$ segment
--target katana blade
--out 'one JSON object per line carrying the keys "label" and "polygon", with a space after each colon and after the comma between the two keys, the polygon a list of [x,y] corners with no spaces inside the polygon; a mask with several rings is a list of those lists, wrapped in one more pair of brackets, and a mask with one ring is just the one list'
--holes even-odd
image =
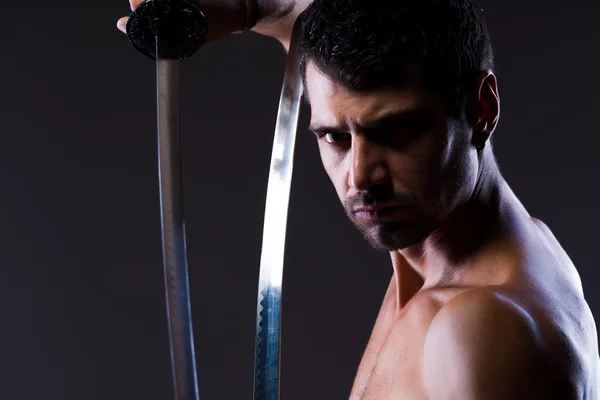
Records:
{"label": "katana blade", "polygon": [[181,163],[179,91],[179,61],[157,59],[157,98],[160,193],[163,259],[165,284],[174,388],[176,400],[199,400],[191,313],[185,233],[185,225],[183,211]]}
{"label": "katana blade", "polygon": [[158,154],[163,261],[171,360],[175,400],[199,400],[191,312],[182,188],[180,124],[179,61],[189,57],[199,49],[206,38],[206,21],[202,12],[190,3],[180,0],[148,0],[138,6],[130,16],[127,23],[127,34],[135,48],[156,61]]}
{"label": "katana blade", "polygon": [[298,54],[297,49],[300,33],[300,21],[297,21],[294,28],[288,53],[276,124],[268,182],[265,211],[257,306],[254,376],[254,400],[279,400],[280,353],[281,343],[281,305],[284,253],[288,209],[293,167],[293,158],[300,104],[303,88],[298,66]]}

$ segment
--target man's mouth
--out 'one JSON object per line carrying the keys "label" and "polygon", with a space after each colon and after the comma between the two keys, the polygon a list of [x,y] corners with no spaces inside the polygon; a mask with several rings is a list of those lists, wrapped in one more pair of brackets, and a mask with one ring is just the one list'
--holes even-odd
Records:
{"label": "man's mouth", "polygon": [[360,219],[368,221],[376,221],[391,220],[405,216],[407,212],[411,207],[407,205],[401,205],[387,206],[383,205],[381,206],[371,206],[359,207],[353,210],[355,215]]}

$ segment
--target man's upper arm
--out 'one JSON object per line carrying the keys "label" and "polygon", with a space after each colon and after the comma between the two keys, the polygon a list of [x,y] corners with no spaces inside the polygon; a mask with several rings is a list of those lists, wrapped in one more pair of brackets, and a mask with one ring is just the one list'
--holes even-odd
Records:
{"label": "man's upper arm", "polygon": [[549,390],[553,383],[544,380],[545,361],[537,326],[533,319],[517,305],[504,297],[482,289],[476,289],[457,296],[448,302],[438,313],[432,322],[425,342],[423,372],[425,387],[430,400],[449,400],[454,399],[471,400],[552,399]]}

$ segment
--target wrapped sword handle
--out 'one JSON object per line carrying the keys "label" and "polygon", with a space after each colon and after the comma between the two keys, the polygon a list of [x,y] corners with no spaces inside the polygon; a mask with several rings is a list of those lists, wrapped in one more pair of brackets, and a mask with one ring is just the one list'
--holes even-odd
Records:
{"label": "wrapped sword handle", "polygon": [[134,10],[127,21],[126,32],[131,42],[136,49],[152,59],[159,59],[182,60],[190,57],[205,43],[208,33],[206,19],[203,12],[196,6],[190,2],[183,0],[146,0]]}

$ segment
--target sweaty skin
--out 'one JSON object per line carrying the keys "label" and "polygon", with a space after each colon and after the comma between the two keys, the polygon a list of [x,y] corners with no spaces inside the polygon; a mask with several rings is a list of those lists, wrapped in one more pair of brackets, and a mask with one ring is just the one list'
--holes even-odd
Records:
{"label": "sweaty skin", "polygon": [[[489,142],[499,117],[499,99],[494,74],[484,71],[478,81],[479,90],[467,122],[451,118],[443,100],[414,83],[403,88],[356,93],[337,85],[310,63],[307,68],[306,87],[312,110],[311,128],[317,136],[322,162],[351,221],[374,247],[389,250],[394,271],[356,377],[349,400],[422,400],[599,399],[599,365],[596,326],[584,298],[580,278],[573,264],[549,229],[540,221],[530,216],[499,173]],[[372,211],[377,204],[383,207],[403,206],[393,210]]]}
{"label": "sweaty skin", "polygon": [[[570,259],[546,225],[528,214],[499,172],[489,141],[499,119],[499,100],[495,75],[484,71],[477,81],[477,91],[464,119],[451,118],[444,100],[418,86],[418,70],[411,84],[400,88],[357,93],[339,86],[308,63],[305,89],[311,104],[311,129],[317,134],[321,159],[349,218],[373,247],[390,252],[393,273],[350,395],[350,400],[600,400],[600,364],[595,323],[583,294],[580,278]],[[287,51],[293,22],[312,0],[257,0],[263,18],[253,30],[279,40]],[[245,7],[243,0],[198,0],[209,21],[209,42],[227,36],[244,25]],[[127,16],[118,20],[118,28],[124,32]],[[132,10],[143,0],[130,0]]]}

